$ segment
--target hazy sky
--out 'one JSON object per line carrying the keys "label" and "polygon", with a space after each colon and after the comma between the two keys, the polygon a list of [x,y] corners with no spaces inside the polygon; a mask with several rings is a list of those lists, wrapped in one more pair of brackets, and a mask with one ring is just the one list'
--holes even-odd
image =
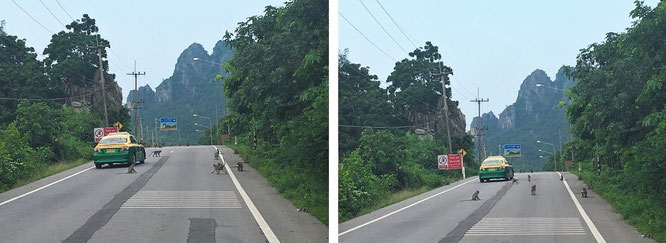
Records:
{"label": "hazy sky", "polygon": [[[126,99],[129,90],[134,89],[134,81],[132,76],[126,75],[133,67],[134,59],[137,63],[137,71],[145,71],[147,75],[139,77],[139,86],[148,84],[154,89],[162,80],[171,76],[179,54],[193,42],[201,43],[210,54],[217,40],[221,40],[226,30],[233,32],[239,22],[244,21],[248,17],[262,14],[266,5],[283,6],[283,0],[226,1],[134,1],[128,0],[114,1],[64,0],[58,0],[73,18],[78,19],[85,13],[94,18],[103,38],[109,40],[115,53],[108,51],[111,72],[116,74],[116,80],[123,89],[123,99]],[[2,0],[0,4],[0,18],[6,21],[5,31],[9,34],[18,36],[27,40],[27,45],[33,47],[41,54],[50,41],[52,35],[33,20],[10,0]],[[65,29],[38,0],[14,0],[26,11],[47,28],[55,33]],[[41,0],[63,24],[71,23],[71,19],[55,0]]]}
{"label": "hazy sky", "polygon": [[[445,63],[451,67],[457,80],[452,78],[453,100],[460,100],[460,107],[465,115],[468,129],[472,119],[478,113],[476,104],[469,101],[477,96],[477,86],[482,98],[489,98],[491,102],[482,104],[482,113],[492,111],[497,115],[516,100],[520,84],[534,69],[543,69],[552,80],[561,65],[575,65],[575,59],[580,50],[592,43],[603,41],[606,32],[621,32],[631,25],[630,11],[634,9],[633,1],[623,0],[604,1],[600,0],[575,1],[571,0],[557,1],[442,1],[438,0],[418,1],[397,1],[379,0],[381,4],[417,46],[423,46],[426,41],[432,41],[439,49]],[[395,62],[377,49],[340,16],[339,21],[339,49],[348,48],[350,61],[370,67],[371,72],[384,81],[393,69]],[[348,0],[339,2],[339,12],[343,15],[367,37],[396,60],[409,57],[379,26],[359,1]],[[401,33],[382,9],[376,0],[363,0],[364,4],[405,51],[413,51],[414,47]],[[647,5],[655,7],[657,0],[647,0]]]}

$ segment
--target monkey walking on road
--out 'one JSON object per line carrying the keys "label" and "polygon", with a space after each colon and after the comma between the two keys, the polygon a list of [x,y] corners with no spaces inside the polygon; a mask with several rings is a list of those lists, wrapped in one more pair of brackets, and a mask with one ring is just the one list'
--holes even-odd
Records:
{"label": "monkey walking on road", "polygon": [[160,154],[161,154],[161,150],[156,150],[152,152],[151,155],[153,157],[161,157]]}
{"label": "monkey walking on road", "polygon": [[531,177],[532,176],[528,175],[528,182],[531,182]]}
{"label": "monkey walking on road", "polygon": [[128,170],[127,174],[128,173],[137,173],[137,171],[133,168],[135,167],[135,163],[133,162],[132,162],[129,167]]}
{"label": "monkey walking on road", "polygon": [[220,158],[220,154],[219,149],[216,149],[215,153],[214,154],[214,158],[215,160],[219,160]]}
{"label": "monkey walking on road", "polygon": [[531,195],[536,195],[536,185],[535,184],[531,186]]}
{"label": "monkey walking on road", "polygon": [[[224,164],[220,163],[216,163],[218,164],[213,164],[214,170],[210,173],[215,173],[220,174],[220,171],[224,171]],[[225,174],[227,173],[225,170]]]}
{"label": "monkey walking on road", "polygon": [[518,179],[517,178],[513,178],[512,180],[512,184],[519,184]]}
{"label": "monkey walking on road", "polygon": [[587,192],[585,187],[583,187],[581,191],[581,195],[583,198],[587,198]]}
{"label": "monkey walking on road", "polygon": [[239,161],[240,162],[237,162],[236,166],[238,171],[243,171],[243,163]]}

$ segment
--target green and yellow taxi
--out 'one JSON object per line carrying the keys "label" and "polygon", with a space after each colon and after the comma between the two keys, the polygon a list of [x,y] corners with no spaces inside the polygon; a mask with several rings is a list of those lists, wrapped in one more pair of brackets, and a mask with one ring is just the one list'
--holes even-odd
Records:
{"label": "green and yellow taxi", "polygon": [[126,132],[115,132],[103,137],[94,149],[93,161],[97,169],[102,167],[103,164],[111,165],[115,163],[124,163],[128,164],[137,162],[144,163],[146,158],[145,147],[140,143],[130,134]]}
{"label": "green and yellow taxi", "polygon": [[502,156],[488,156],[482,163],[479,169],[479,179],[481,183],[482,183],[491,179],[501,179],[508,180],[513,179],[514,173],[512,165]]}

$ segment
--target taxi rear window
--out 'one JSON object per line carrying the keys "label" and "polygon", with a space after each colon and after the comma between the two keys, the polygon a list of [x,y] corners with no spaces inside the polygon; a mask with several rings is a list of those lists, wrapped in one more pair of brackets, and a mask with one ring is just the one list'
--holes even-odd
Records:
{"label": "taxi rear window", "polygon": [[483,165],[490,165],[501,164],[504,162],[501,160],[487,160],[483,162]]}
{"label": "taxi rear window", "polygon": [[114,144],[127,143],[127,138],[119,137],[112,137],[108,138],[103,138],[100,142],[99,144]]}

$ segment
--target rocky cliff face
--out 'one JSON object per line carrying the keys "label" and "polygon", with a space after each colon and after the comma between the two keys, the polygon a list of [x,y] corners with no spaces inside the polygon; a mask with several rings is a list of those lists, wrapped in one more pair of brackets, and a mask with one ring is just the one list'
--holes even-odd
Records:
{"label": "rocky cliff face", "polygon": [[140,117],[143,122],[144,132],[144,140],[150,141],[152,134],[144,130],[152,131],[156,124],[155,119],[170,117],[178,117],[178,125],[180,132],[180,137],[177,131],[160,131],[156,133],[161,138],[160,142],[171,143],[196,143],[201,134],[195,130],[204,130],[204,127],[193,125],[196,122],[207,127],[209,123],[207,119],[193,117],[193,113],[211,118],[213,124],[226,113],[225,102],[222,86],[223,79],[219,82],[213,80],[219,74],[226,76],[222,69],[222,64],[232,57],[233,51],[224,41],[218,41],[210,55],[200,44],[194,43],[184,50],[178,58],[173,74],[170,78],[166,79],[153,90],[149,85],[140,87],[137,91],[130,91],[127,101],[128,106],[132,107],[134,98],[143,102],[139,106]]}
{"label": "rocky cliff face", "polygon": [[[486,127],[484,139],[487,154],[498,154],[500,144],[521,144],[526,169],[540,170],[542,163],[538,155],[545,156],[549,155],[538,151],[538,149],[551,151],[552,147],[536,143],[537,139],[555,144],[559,148],[560,137],[563,143],[569,139],[567,132],[569,128],[564,111],[564,107],[558,107],[558,102],[567,100],[562,91],[574,85],[574,81],[566,76],[564,72],[568,67],[563,66],[559,70],[554,81],[549,78],[544,71],[537,69],[527,76],[521,85],[518,96],[515,103],[509,106],[496,117],[492,112],[483,114],[481,126]],[[475,116],[471,125],[473,133],[479,125],[479,119]],[[516,161],[514,165],[519,169],[522,164],[521,159],[511,159]],[[542,87],[537,87],[537,84],[542,84]]]}

